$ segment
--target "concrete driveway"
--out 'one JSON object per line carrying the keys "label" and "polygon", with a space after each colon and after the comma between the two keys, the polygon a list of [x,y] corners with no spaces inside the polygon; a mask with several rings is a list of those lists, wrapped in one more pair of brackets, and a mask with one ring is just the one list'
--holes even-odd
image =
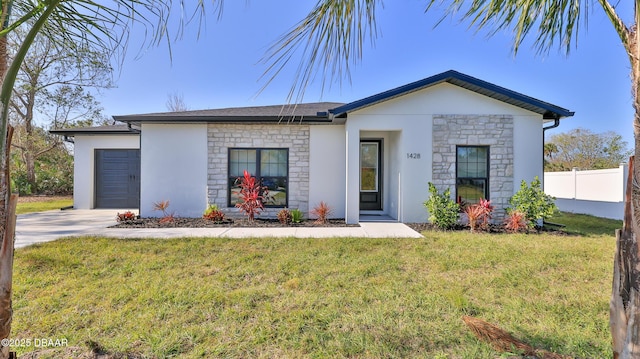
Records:
{"label": "concrete driveway", "polygon": [[120,238],[168,238],[191,237],[229,237],[233,238],[254,237],[287,237],[310,238],[343,237],[374,238],[421,238],[421,235],[402,223],[388,222],[361,222],[359,227],[323,227],[253,228],[139,228],[133,229],[107,228],[117,223],[116,218],[116,213],[127,210],[58,210],[18,215],[17,223],[15,249],[38,243],[52,241],[62,237],[88,235],[96,235]]}
{"label": "concrete driveway", "polygon": [[17,219],[15,248],[21,248],[36,243],[52,241],[61,237],[95,234],[99,234],[108,227],[116,224],[116,214],[124,210],[53,210],[49,211],[32,213],[18,215]]}

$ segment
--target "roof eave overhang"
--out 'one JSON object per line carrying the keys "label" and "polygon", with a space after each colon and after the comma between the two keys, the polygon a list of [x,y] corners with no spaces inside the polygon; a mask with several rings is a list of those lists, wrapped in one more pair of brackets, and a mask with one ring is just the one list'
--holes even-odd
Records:
{"label": "roof eave overhang", "polygon": [[557,119],[574,116],[574,112],[568,110],[563,108],[528,96],[452,70],[418,81],[402,86],[359,100],[344,105],[328,111],[336,118],[346,118],[348,113],[355,111],[414,92],[421,90],[446,82],[514,106],[542,115],[544,119]]}
{"label": "roof eave overhang", "polygon": [[331,119],[325,116],[320,117],[314,116],[289,116],[267,117],[245,116],[214,117],[208,116],[190,116],[187,118],[168,118],[164,116],[112,116],[116,120],[134,125],[149,124],[204,124],[208,123],[227,124],[263,124],[267,123],[272,124],[303,123],[309,124],[318,123],[332,123]]}
{"label": "roof eave overhang", "polygon": [[72,137],[78,135],[135,135],[139,135],[140,131],[136,129],[131,129],[127,131],[119,130],[83,130],[82,131],[80,127],[78,130],[71,129],[59,130],[50,130],[49,133],[68,137]]}

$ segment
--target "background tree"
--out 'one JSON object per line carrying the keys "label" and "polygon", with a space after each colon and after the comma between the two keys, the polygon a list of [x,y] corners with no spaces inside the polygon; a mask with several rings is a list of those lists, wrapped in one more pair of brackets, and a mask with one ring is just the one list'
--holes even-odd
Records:
{"label": "background tree", "polygon": [[626,163],[632,152],[628,148],[627,142],[623,140],[622,136],[610,131],[602,133],[594,133],[587,129],[578,128],[565,132],[552,135],[545,144],[545,171],[568,171],[575,167],[582,170],[616,168],[622,163]]}
{"label": "background tree", "polygon": [[[73,191],[73,156],[69,149],[61,142],[59,136],[50,135],[47,130],[41,127],[35,127],[30,138],[30,147],[47,149],[37,152],[38,159],[34,162],[34,168],[28,168],[24,158],[24,152],[20,151],[12,151],[10,155],[11,159],[11,181],[12,191],[27,195],[34,194],[29,174],[31,170],[37,179],[37,193],[49,195],[58,194],[71,194]],[[18,138],[25,138],[22,128],[18,127],[15,131],[14,135]],[[16,148],[16,139],[11,145]]]}
{"label": "background tree", "polygon": [[[48,136],[46,129],[65,127],[73,127],[76,122],[91,123],[95,121],[102,121],[102,109],[93,95],[85,88],[111,88],[111,74],[112,70],[107,54],[97,52],[86,46],[79,46],[73,51],[56,46],[46,36],[38,35],[18,72],[11,101],[10,118],[12,125],[15,129],[12,146],[18,152],[18,156],[11,156],[13,169],[12,182],[22,194],[39,193],[43,191],[50,193],[57,191],[68,192],[72,174],[58,171],[69,166],[57,167],[52,165],[53,172],[43,167],[46,162],[38,163],[42,156],[47,155],[47,163],[57,163],[55,155],[62,156],[60,165],[68,163],[69,154],[59,136]],[[23,30],[18,29],[10,34],[8,46],[11,55],[15,53],[25,34]],[[57,185],[40,188],[38,174],[46,178],[47,183]],[[66,184],[63,186],[56,184],[54,173],[62,175],[59,182]]]}
{"label": "background tree", "polygon": [[179,112],[188,111],[189,109],[184,100],[184,97],[182,93],[176,93],[178,92],[171,94],[169,94],[166,102],[166,107],[168,111],[173,112]]}

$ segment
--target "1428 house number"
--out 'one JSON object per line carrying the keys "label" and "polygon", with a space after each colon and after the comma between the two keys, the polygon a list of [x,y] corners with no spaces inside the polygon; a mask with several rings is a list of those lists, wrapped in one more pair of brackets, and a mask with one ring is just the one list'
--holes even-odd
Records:
{"label": "1428 house number", "polygon": [[420,159],[421,155],[420,153],[407,153],[407,159]]}

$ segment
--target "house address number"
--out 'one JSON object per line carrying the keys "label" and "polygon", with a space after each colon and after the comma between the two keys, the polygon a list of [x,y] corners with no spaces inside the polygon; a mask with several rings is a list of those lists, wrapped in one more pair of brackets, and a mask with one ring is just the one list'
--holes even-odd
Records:
{"label": "house address number", "polygon": [[421,153],[407,153],[407,159],[420,159],[421,157]]}

